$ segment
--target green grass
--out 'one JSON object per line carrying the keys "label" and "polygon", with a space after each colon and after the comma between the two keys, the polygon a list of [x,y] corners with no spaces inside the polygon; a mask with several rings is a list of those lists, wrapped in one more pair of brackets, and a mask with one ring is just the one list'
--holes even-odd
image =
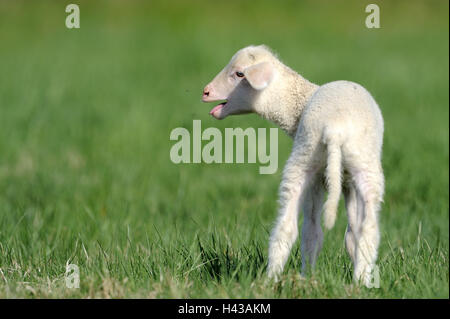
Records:
{"label": "green grass", "polygon": [[[65,29],[65,1],[0,1],[0,298],[184,297],[299,298],[449,298],[449,181],[448,1],[380,1],[382,29],[370,30],[364,27],[366,1],[263,2],[257,5],[253,1],[148,3],[132,1],[80,1],[81,30]],[[202,88],[225,65],[236,50],[246,45],[264,43],[277,50],[284,62],[318,85],[341,78],[361,83],[375,96],[386,120],[383,164],[386,180],[386,197],[380,216],[382,235],[378,262],[381,278],[380,289],[366,289],[352,283],[352,266],[344,250],[345,212],[341,207],[335,228],[325,234],[324,247],[313,275],[305,279],[299,278],[300,261],[299,242],[295,246],[280,284],[265,284],[268,236],[276,215],[277,192],[281,171],[293,142],[279,131],[279,171],[273,175],[258,175],[258,164],[173,164],[169,158],[171,129],[182,126],[192,130],[192,119],[201,119],[203,127],[272,127],[269,123],[253,115],[228,118],[217,122],[207,114],[211,106],[199,103]],[[65,288],[64,275],[66,262],[80,266],[81,285],[78,290]]]}

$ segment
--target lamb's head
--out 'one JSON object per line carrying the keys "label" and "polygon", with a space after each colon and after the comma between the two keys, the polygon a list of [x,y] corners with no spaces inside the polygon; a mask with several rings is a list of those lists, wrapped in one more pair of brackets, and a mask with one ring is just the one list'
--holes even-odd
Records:
{"label": "lamb's head", "polygon": [[210,114],[217,119],[222,119],[230,115],[257,112],[255,101],[260,93],[269,87],[275,75],[275,64],[276,59],[271,51],[263,45],[259,46],[249,46],[238,51],[232,58],[226,67],[204,88],[202,102],[212,102],[223,101],[210,111]]}

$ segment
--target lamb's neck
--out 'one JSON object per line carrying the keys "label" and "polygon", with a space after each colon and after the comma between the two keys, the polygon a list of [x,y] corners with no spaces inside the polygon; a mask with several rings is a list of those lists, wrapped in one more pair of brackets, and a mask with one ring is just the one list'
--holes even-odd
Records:
{"label": "lamb's neck", "polygon": [[294,138],[297,130],[298,125],[302,112],[313,94],[319,86],[310,82],[286,66],[281,75],[284,81],[276,81],[280,84],[272,87],[269,100],[264,106],[260,115],[276,124],[288,134],[292,138]]}

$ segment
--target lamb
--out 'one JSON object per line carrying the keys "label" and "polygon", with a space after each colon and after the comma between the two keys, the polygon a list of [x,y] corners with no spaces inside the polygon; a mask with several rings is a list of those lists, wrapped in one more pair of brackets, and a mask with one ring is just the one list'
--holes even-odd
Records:
{"label": "lamb", "polygon": [[[322,245],[323,235],[321,224],[322,209],[325,227],[330,230],[335,223],[339,199],[343,191],[348,220],[345,236],[346,249],[354,265],[354,280],[370,286],[380,238],[378,220],[378,214],[384,191],[384,177],[381,164],[383,133],[383,119],[379,107],[368,91],[360,85],[349,81],[336,81],[319,86],[310,82],[282,63],[268,47],[262,45],[245,47],[237,52],[226,67],[204,88],[202,100],[206,102],[223,101],[211,110],[210,114],[217,119],[223,119],[230,115],[255,113],[275,123],[294,140],[292,151],[283,171],[279,194],[279,210],[276,225],[271,233],[269,245],[269,258],[267,270],[269,278],[278,280],[298,234],[298,214],[300,207],[304,214],[301,245],[302,261],[302,274],[313,268]],[[329,196],[324,204],[325,189]]]}

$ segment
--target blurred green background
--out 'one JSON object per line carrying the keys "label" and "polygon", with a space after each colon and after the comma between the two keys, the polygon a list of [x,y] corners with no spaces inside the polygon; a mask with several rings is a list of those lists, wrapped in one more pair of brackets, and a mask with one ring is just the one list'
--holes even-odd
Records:
{"label": "blurred green background", "polygon": [[[67,1],[0,1],[0,298],[22,297],[80,298],[117,297],[160,298],[170,297],[371,298],[449,298],[449,210],[448,203],[449,89],[448,1],[385,1],[365,1],[77,1],[81,12],[81,29],[65,28]],[[380,289],[365,289],[352,283],[352,268],[344,248],[345,213],[341,206],[336,227],[325,234],[324,248],[312,277],[299,278],[300,261],[299,244],[295,245],[280,284],[265,284],[268,235],[276,216],[278,184],[293,141],[279,131],[279,171],[273,175],[258,175],[258,164],[173,164],[169,159],[171,129],[178,127],[192,128],[192,120],[199,119],[204,127],[274,127],[255,115],[231,117],[219,122],[207,115],[212,106],[200,103],[202,89],[242,46],[263,43],[274,49],[285,63],[317,85],[340,79],[355,81],[368,88],[379,104],[385,120],[383,163],[386,180],[386,198],[380,216],[382,238],[378,262],[381,278]],[[64,278],[66,262],[80,266],[80,289],[66,289]],[[380,5],[381,29],[367,29],[365,8],[370,2]]]}

